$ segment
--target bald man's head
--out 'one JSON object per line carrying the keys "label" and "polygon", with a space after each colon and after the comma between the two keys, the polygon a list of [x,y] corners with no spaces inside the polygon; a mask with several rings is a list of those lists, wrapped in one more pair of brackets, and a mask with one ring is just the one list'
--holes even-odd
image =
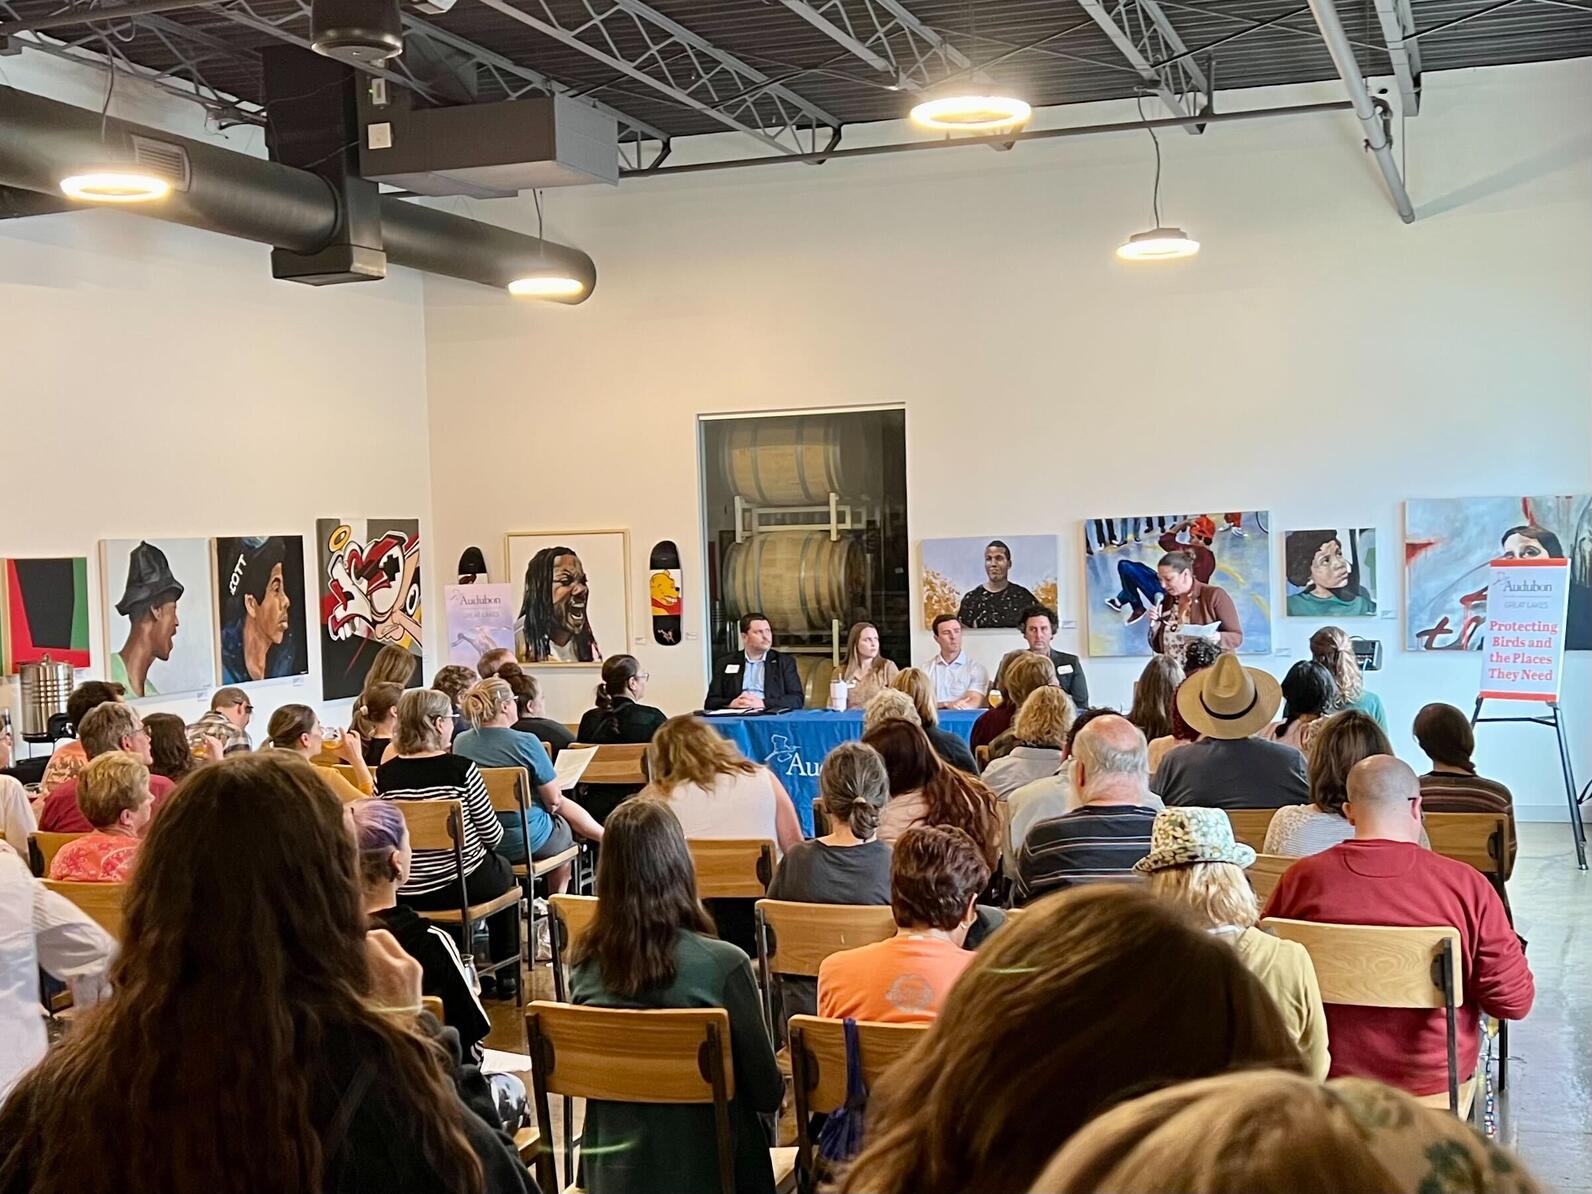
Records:
{"label": "bald man's head", "polygon": [[1375,755],[1362,760],[1351,769],[1347,778],[1347,815],[1356,828],[1356,836],[1418,842],[1421,830],[1419,782],[1415,773],[1406,763],[1390,755]]}
{"label": "bald man's head", "polygon": [[1102,787],[1139,792],[1148,781],[1147,745],[1142,733],[1122,716],[1113,714],[1094,718],[1073,736],[1070,746],[1072,756],[1081,772],[1086,794]]}

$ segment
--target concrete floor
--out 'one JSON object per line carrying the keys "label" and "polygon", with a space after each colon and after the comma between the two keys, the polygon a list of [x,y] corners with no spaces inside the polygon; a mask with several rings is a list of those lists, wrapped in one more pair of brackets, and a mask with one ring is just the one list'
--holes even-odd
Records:
{"label": "concrete floor", "polygon": [[[1563,1194],[1592,1194],[1592,874],[1577,871],[1568,827],[1562,824],[1522,823],[1517,864],[1508,888],[1518,930],[1528,943],[1527,955],[1537,982],[1536,1004],[1527,1019],[1511,1027],[1509,1089],[1497,1098],[1498,1138],[1517,1150],[1543,1186]],[[486,1043],[493,1048],[522,1054],[526,1049],[523,1023],[512,1002],[487,1002],[494,1028]],[[534,972],[529,990],[532,998],[553,998],[550,967],[543,965]],[[555,1099],[553,1117],[562,1119]]]}

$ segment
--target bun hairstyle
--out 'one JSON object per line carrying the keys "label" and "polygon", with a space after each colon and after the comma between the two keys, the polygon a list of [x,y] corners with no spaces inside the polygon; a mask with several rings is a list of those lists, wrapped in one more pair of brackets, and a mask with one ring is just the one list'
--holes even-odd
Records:
{"label": "bun hairstyle", "polygon": [[854,835],[864,841],[871,840],[877,833],[881,810],[889,795],[889,779],[883,758],[875,748],[859,741],[848,741],[833,749],[823,762],[819,778],[820,793],[824,808],[832,820],[845,820]]}
{"label": "bun hairstyle", "polygon": [[619,654],[607,658],[602,665],[600,682],[596,689],[595,698],[598,709],[609,710],[613,708],[615,698],[626,696],[629,683],[641,672],[639,661],[633,655]]}
{"label": "bun hairstyle", "polygon": [[312,733],[317,720],[316,712],[309,706],[302,704],[288,704],[279,707],[271,716],[267,731],[268,739],[275,748],[297,750],[301,736]]}
{"label": "bun hairstyle", "polygon": [[478,729],[489,723],[497,716],[503,702],[514,700],[514,695],[509,683],[502,679],[494,678],[481,681],[468,689],[460,698],[459,707],[461,713]]}
{"label": "bun hairstyle", "polygon": [[540,693],[539,684],[535,677],[524,671],[517,662],[511,660],[500,665],[495,673],[497,677],[508,684],[515,700],[518,716],[523,717],[529,716],[529,711]]}
{"label": "bun hairstyle", "polygon": [[378,736],[377,731],[397,707],[404,690],[400,685],[394,682],[378,682],[367,686],[361,694],[352,719],[352,728],[364,741]]}

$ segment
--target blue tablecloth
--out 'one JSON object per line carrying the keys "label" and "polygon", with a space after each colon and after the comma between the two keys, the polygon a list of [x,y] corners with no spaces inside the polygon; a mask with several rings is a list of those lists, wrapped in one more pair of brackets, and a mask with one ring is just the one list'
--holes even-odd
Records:
{"label": "blue tablecloth", "polygon": [[[829,751],[843,742],[862,737],[862,712],[854,711],[804,710],[785,714],[749,716],[713,716],[704,719],[738,747],[747,758],[766,764],[783,784],[791,796],[806,834],[813,833],[812,805],[818,794],[818,777],[822,761]],[[939,717],[941,727],[967,741],[981,710],[941,710]]]}

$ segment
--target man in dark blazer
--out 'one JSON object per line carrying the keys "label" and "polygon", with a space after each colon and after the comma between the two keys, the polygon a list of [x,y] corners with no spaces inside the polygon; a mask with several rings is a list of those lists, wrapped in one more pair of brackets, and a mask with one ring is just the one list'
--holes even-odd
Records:
{"label": "man in dark blazer", "polygon": [[761,612],[749,612],[742,617],[739,624],[743,647],[741,651],[717,657],[714,661],[704,708],[710,710],[726,708],[780,712],[801,709],[804,704],[803,686],[794,658],[772,649],[773,633],[768,619]]}
{"label": "man in dark blazer", "polygon": [[[1031,652],[1048,656],[1055,667],[1060,687],[1069,695],[1077,709],[1081,710],[1088,705],[1088,690],[1087,683],[1079,658],[1075,655],[1051,649],[1050,643],[1057,626],[1056,614],[1043,605],[1037,604],[1022,611],[1018,625]],[[1004,691],[999,674],[992,687]]]}

